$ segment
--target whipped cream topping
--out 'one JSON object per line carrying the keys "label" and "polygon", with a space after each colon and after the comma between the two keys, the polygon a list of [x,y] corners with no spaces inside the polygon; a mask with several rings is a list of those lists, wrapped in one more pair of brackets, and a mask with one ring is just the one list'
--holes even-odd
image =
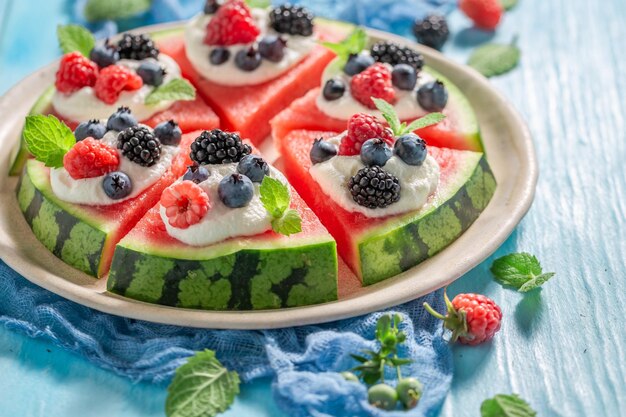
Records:
{"label": "whipped cream topping", "polygon": [[[371,109],[353,98],[350,88],[350,81],[352,77],[344,73],[336,58],[326,68],[322,76],[322,89],[328,80],[335,78],[342,80],[346,87],[343,96],[333,101],[329,101],[324,98],[322,90],[317,98],[316,102],[318,109],[327,115],[336,119],[345,120],[349,120],[351,116],[357,113],[364,113],[376,116],[382,118],[381,112],[376,109]],[[430,113],[422,108],[417,101],[417,90],[423,85],[436,79],[432,76],[423,70],[418,73],[418,77],[416,85],[412,91],[402,90],[395,87],[396,99],[394,106],[400,120],[410,120],[418,118]]]}
{"label": "whipped cream topping", "polygon": [[314,36],[308,37],[278,33],[271,28],[269,21],[269,12],[263,9],[252,8],[251,12],[254,19],[261,32],[257,41],[268,35],[280,36],[287,41],[283,59],[279,62],[273,62],[263,59],[259,67],[252,71],[244,71],[237,67],[234,58],[238,51],[246,49],[255,43],[234,45],[219,47],[227,49],[230,53],[230,58],[221,65],[213,65],[209,59],[210,52],[218,46],[208,46],[204,42],[207,25],[213,16],[201,13],[192,18],[186,27],[184,36],[187,57],[197,71],[205,78],[217,84],[233,86],[256,85],[274,79],[288,71],[307,56],[317,44]]}
{"label": "whipped cream topping", "polygon": [[80,179],[73,179],[65,168],[55,168],[50,170],[50,178],[53,193],[62,200],[70,203],[92,205],[112,205],[136,197],[159,180],[169,168],[173,159],[180,150],[177,146],[162,145],[161,155],[157,163],[149,167],[142,166],[131,161],[122,155],[121,150],[117,149],[117,137],[119,132],[111,130],[100,140],[118,151],[120,162],[117,170],[125,173],[130,178],[132,185],[132,191],[127,197],[115,200],[106,195],[103,186],[104,176]]}
{"label": "whipped cream topping", "polygon": [[[117,101],[110,105],[97,98],[93,87],[84,87],[73,93],[67,94],[55,91],[52,100],[52,104],[56,112],[64,118],[75,122],[79,122],[94,118],[99,119],[106,119],[121,106],[128,106],[137,120],[145,120],[153,115],[170,107],[174,101],[163,101],[153,105],[146,105],[145,100],[155,87],[144,84],[140,89],[132,91],[122,91]],[[158,62],[166,69],[163,85],[174,79],[182,77],[178,64],[169,56],[160,53]],[[134,71],[145,61],[157,62],[151,57],[141,61],[124,59],[117,62],[117,65],[124,66]]]}
{"label": "whipped cream topping", "polygon": [[[229,208],[222,203],[218,194],[218,187],[222,178],[238,171],[236,163],[218,165],[203,165],[210,173],[209,178],[198,185],[208,194],[211,207],[202,220],[186,229],[175,228],[170,225],[163,206],[160,209],[160,214],[168,234],[179,241],[192,246],[205,246],[238,236],[252,236],[262,233],[271,229],[272,217],[266,210],[260,200],[260,183],[253,183],[254,194],[250,203],[246,206],[238,208]],[[288,185],[286,178],[276,168],[270,167],[270,176]]]}
{"label": "whipped cream topping", "polygon": [[[399,214],[420,209],[427,201],[429,196],[434,193],[439,182],[440,170],[437,161],[429,154],[421,166],[412,166],[405,163],[394,154],[382,168],[397,177],[401,187],[400,200],[384,208],[371,209],[360,205],[354,201],[347,185],[351,177],[355,175],[359,170],[365,166],[358,155],[352,156],[344,156],[338,155],[324,162],[313,165],[309,171],[314,180],[319,184],[323,192],[342,208],[348,211],[361,213],[368,217],[375,218]],[[338,146],[345,132],[340,135],[327,140]]]}

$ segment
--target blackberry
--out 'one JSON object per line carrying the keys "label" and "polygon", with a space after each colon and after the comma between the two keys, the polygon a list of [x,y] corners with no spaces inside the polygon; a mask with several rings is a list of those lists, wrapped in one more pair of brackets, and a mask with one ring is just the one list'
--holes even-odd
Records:
{"label": "blackberry", "polygon": [[400,186],[398,178],[377,165],[360,169],[348,182],[348,187],[355,202],[360,205],[371,209],[384,208],[398,201],[400,197]]}
{"label": "blackberry", "polygon": [[148,58],[152,58],[157,59],[159,54],[159,50],[151,38],[145,34],[135,35],[126,33],[118,43],[119,54],[121,59],[142,60]]}
{"label": "blackberry", "polygon": [[144,126],[131,126],[119,133],[117,147],[122,150],[123,155],[133,162],[146,167],[152,166],[159,160],[161,153],[161,142],[156,138],[151,130]]}
{"label": "blackberry", "polygon": [[417,20],[413,27],[413,32],[418,42],[427,46],[440,50],[447,40],[449,35],[448,25],[444,16],[436,14],[427,15],[423,20]]}
{"label": "blackberry", "polygon": [[215,129],[211,131],[204,131],[191,145],[191,151],[190,156],[192,160],[200,165],[213,164],[221,164],[238,162],[246,155],[251,153],[251,146],[243,143],[239,135],[235,133],[228,133],[219,129]]}
{"label": "blackberry", "polygon": [[420,71],[424,64],[424,58],[420,53],[408,47],[399,45],[395,43],[386,41],[376,42],[371,48],[370,52],[375,61],[383,63],[387,63],[392,65],[403,64],[407,64],[413,67],[416,71]]}
{"label": "blackberry", "polygon": [[288,4],[284,4],[271,10],[270,15],[270,23],[272,28],[278,32],[292,35],[311,36],[313,33],[313,23],[314,15],[307,9],[301,6],[296,6]]}

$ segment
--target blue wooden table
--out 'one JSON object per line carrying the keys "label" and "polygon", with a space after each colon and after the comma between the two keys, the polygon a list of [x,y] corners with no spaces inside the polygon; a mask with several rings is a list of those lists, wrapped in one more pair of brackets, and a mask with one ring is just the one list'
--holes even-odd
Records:
{"label": "blue wooden table", "polygon": [[[626,300],[626,59],[623,43],[626,38],[626,2],[622,0],[521,0],[517,9],[508,15],[494,39],[508,43],[517,34],[523,54],[522,65],[514,72],[492,81],[495,87],[504,93],[527,120],[536,142],[541,174],[535,205],[514,233],[496,254],[452,285],[449,292],[482,292],[497,301],[504,311],[504,323],[494,342],[478,347],[454,347],[455,373],[451,390],[441,414],[445,416],[478,416],[481,400],[498,393],[519,392],[543,416],[626,416],[626,342],[624,319]],[[1,328],[0,333],[0,416],[104,416],[126,417],[163,416],[165,386],[132,383],[56,347]],[[30,72],[57,57],[55,25],[69,21],[69,6],[62,0],[34,1],[0,0],[0,94]],[[521,250],[537,254],[547,270],[555,271],[558,275],[540,291],[523,296],[494,283],[488,270],[494,257]],[[242,386],[242,394],[226,415],[236,417],[281,416],[271,399],[269,379]],[[445,48],[446,55],[464,62],[473,46],[486,40],[486,34],[469,29],[468,21],[456,12],[450,22],[456,35]]]}

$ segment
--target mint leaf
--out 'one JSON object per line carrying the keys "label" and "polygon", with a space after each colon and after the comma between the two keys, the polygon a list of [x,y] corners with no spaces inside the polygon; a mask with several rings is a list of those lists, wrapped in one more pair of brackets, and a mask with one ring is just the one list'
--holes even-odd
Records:
{"label": "mint leaf", "polygon": [[521,52],[519,48],[515,45],[517,39],[514,39],[512,43],[507,45],[493,43],[484,45],[478,48],[473,52],[468,61],[468,65],[472,67],[486,77],[490,77],[504,74],[515,68],[520,60]]}
{"label": "mint leaf", "polygon": [[555,275],[554,273],[543,273],[541,265],[535,256],[528,253],[513,253],[496,259],[491,266],[491,271],[497,281],[502,285],[510,286],[515,288],[521,292],[526,292],[539,287]]}
{"label": "mint leaf", "polygon": [[430,113],[425,116],[415,120],[408,125],[403,128],[404,132],[402,132],[400,136],[404,134],[436,124],[440,122],[446,118],[445,114],[434,112],[436,113]]}
{"label": "mint leaf", "polygon": [[481,417],[533,417],[537,414],[526,401],[521,398],[516,394],[509,395],[499,394],[494,397],[486,400],[481,405]]}
{"label": "mint leaf", "polygon": [[186,79],[174,79],[167,83],[156,88],[145,98],[145,105],[154,105],[164,101],[180,101],[178,100],[187,101],[194,100],[196,95],[196,90]]}
{"label": "mint leaf", "polygon": [[216,359],[214,351],[204,350],[197,353],[189,359],[187,363],[178,368],[173,380],[168,388],[168,394],[165,406],[165,412],[168,417],[212,417],[226,410],[233,402],[235,397],[239,392],[240,381],[237,372],[229,371]]}
{"label": "mint leaf", "polygon": [[290,209],[285,212],[283,216],[272,220],[272,228],[274,232],[282,234],[287,236],[301,232],[302,230],[301,222],[302,222],[301,218],[299,214],[296,210]]}
{"label": "mint leaf", "polygon": [[82,26],[70,24],[71,25],[61,25],[57,26],[57,36],[60,47],[64,54],[76,51],[80,52],[83,56],[88,57],[95,44],[95,38],[91,32]]}
{"label": "mint leaf", "polygon": [[102,20],[117,20],[132,17],[145,12],[151,7],[152,0],[88,0],[85,6],[84,13],[86,19],[91,22]]}
{"label": "mint leaf", "polygon": [[366,46],[367,42],[367,34],[362,28],[358,27],[342,41],[338,43],[322,42],[322,45],[333,51],[337,55],[340,67],[342,68],[347,63],[350,56],[351,55],[360,53]]}
{"label": "mint leaf", "polygon": [[266,9],[270,7],[271,5],[271,0],[246,0],[247,5],[251,8],[257,8]]}
{"label": "mint leaf", "polygon": [[375,105],[389,125],[395,137],[398,137],[416,130],[438,123],[446,117],[441,113],[431,113],[421,118],[415,120],[409,124],[400,121],[394,107],[390,104],[383,100],[373,97],[372,99]]}
{"label": "mint leaf", "polygon": [[266,175],[263,179],[260,189],[260,199],[265,209],[275,218],[281,218],[285,212],[289,208],[290,198],[289,191],[286,185],[285,185],[280,181]]}
{"label": "mint leaf", "polygon": [[75,137],[71,129],[53,115],[46,116],[42,115],[31,115],[26,117],[25,125],[22,133],[29,150],[37,160],[44,163],[47,167],[58,168],[63,167],[63,157],[71,148],[76,142]]}
{"label": "mint leaf", "polygon": [[507,11],[511,10],[512,9],[518,4],[518,0],[500,0],[500,2],[503,8]]}

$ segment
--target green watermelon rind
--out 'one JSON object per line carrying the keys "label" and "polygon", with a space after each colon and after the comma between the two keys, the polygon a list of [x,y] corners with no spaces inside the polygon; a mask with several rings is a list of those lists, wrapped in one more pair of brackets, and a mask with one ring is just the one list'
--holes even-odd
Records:
{"label": "green watermelon rind", "polygon": [[19,207],[37,239],[50,251],[67,264],[92,276],[97,277],[99,272],[102,256],[108,236],[109,228],[105,222],[95,218],[87,218],[81,211],[79,207],[62,201],[53,194],[50,184],[47,169],[42,163],[34,160],[28,160],[17,189],[17,196]]}
{"label": "green watermelon rind", "polygon": [[455,180],[450,181],[444,189],[440,189],[434,200],[417,212],[396,218],[378,227],[369,230],[357,239],[357,247],[360,263],[360,269],[363,285],[371,285],[401,273],[438,253],[461,236],[479,216],[493,196],[496,186],[496,181],[483,153],[468,152],[463,169],[456,173]]}
{"label": "green watermelon rind", "polygon": [[212,250],[208,249],[206,259],[194,260],[148,253],[145,248],[130,248],[122,242],[117,246],[107,284],[107,291],[129,298],[145,302],[184,308],[211,310],[259,310],[294,307],[329,302],[337,299],[337,270],[338,266],[335,241],[328,241],[297,246],[283,247],[265,249],[255,248],[245,248],[226,254],[219,251],[208,257]]}

